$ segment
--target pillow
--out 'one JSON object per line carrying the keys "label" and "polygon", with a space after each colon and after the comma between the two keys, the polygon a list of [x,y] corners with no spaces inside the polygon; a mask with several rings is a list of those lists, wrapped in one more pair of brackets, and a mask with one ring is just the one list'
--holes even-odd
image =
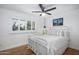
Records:
{"label": "pillow", "polygon": [[60,29],[51,29],[53,30],[48,30],[48,35],[59,36],[64,36],[64,31]]}
{"label": "pillow", "polygon": [[52,35],[57,36],[59,35],[57,34],[58,30],[49,30],[48,33],[48,35]]}
{"label": "pillow", "polygon": [[57,36],[64,36],[64,31],[63,30],[59,30],[57,33]]}

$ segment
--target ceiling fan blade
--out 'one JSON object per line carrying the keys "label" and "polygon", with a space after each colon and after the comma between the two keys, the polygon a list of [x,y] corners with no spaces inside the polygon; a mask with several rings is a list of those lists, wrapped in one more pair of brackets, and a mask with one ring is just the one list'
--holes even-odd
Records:
{"label": "ceiling fan blade", "polygon": [[52,15],[51,13],[47,13],[45,14]]}
{"label": "ceiling fan blade", "polygon": [[56,9],[56,7],[52,8],[44,11],[46,12]]}
{"label": "ceiling fan blade", "polygon": [[32,13],[42,13],[42,11],[32,11]]}
{"label": "ceiling fan blade", "polygon": [[39,6],[44,13],[44,8],[42,4],[39,4]]}

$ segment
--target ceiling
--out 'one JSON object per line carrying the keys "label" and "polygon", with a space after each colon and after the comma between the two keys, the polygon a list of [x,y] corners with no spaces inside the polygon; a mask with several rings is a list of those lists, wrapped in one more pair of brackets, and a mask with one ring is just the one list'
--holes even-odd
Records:
{"label": "ceiling", "polygon": [[40,10],[40,9],[37,4],[3,4],[1,5],[0,6],[0,7],[7,8],[13,10],[25,12],[31,12],[33,10]]}
{"label": "ceiling", "polygon": [[[9,9],[14,10],[21,12],[33,14],[35,14],[31,12],[34,11],[41,11],[40,6],[39,8],[38,4],[0,4],[0,7]],[[72,5],[74,4],[65,4],[67,5],[63,4],[43,4],[43,6],[47,9],[51,8],[52,7],[56,7],[57,10],[65,10],[70,9],[79,8],[79,5],[77,4]],[[54,13],[52,11],[49,12]],[[38,13],[36,14],[35,12],[36,16]]]}
{"label": "ceiling", "polygon": [[[39,8],[38,4],[0,4],[0,7],[9,9],[18,11],[27,13],[27,12],[32,14],[32,11],[41,11],[40,6]],[[42,5],[46,8],[48,8],[54,5],[52,4],[44,4]]]}

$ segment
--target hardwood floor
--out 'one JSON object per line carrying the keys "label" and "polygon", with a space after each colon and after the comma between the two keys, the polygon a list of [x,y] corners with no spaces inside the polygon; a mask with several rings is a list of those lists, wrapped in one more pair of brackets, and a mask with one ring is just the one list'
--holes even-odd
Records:
{"label": "hardwood floor", "polygon": [[[29,49],[27,45],[25,45],[18,47],[14,48],[1,51],[0,50],[0,55],[35,55],[33,51],[30,49]],[[63,55],[79,55],[79,51],[76,50],[71,48],[67,48]]]}
{"label": "hardwood floor", "polygon": [[18,47],[14,48],[1,51],[0,50],[0,55],[33,55],[35,53],[30,49],[29,49],[27,45],[25,45]]}
{"label": "hardwood floor", "polygon": [[64,55],[79,55],[79,51],[71,48],[67,48],[65,52],[64,51]]}

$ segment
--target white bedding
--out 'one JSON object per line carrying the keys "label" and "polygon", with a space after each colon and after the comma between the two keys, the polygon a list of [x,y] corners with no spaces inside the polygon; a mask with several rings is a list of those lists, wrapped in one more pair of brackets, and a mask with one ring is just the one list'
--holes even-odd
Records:
{"label": "white bedding", "polygon": [[[68,39],[67,39],[62,36],[58,36],[46,35],[35,35],[31,37],[30,38],[28,41],[28,43],[31,47],[33,51],[37,54],[46,55],[47,54],[48,55],[53,54],[57,55],[55,54],[59,55],[57,54],[63,54],[65,50],[68,46]],[[30,43],[30,41],[31,41],[31,42]]]}

